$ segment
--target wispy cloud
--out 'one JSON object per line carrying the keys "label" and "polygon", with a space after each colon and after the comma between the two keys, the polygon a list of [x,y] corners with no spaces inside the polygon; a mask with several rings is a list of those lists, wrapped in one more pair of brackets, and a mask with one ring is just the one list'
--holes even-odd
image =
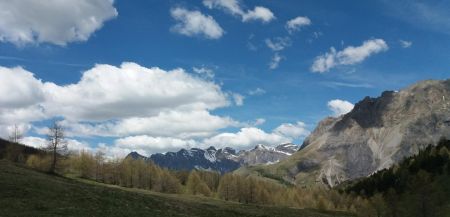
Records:
{"label": "wispy cloud", "polygon": [[266,7],[258,6],[254,7],[254,9],[245,11],[244,10],[240,1],[236,0],[203,0],[203,5],[210,9],[216,8],[214,9],[220,9],[234,16],[240,16],[243,22],[256,21],[260,21],[264,23],[268,23],[276,18],[272,11]]}
{"label": "wispy cloud", "polygon": [[382,52],[387,51],[389,48],[386,42],[382,39],[372,39],[366,41],[361,45],[357,47],[351,46],[347,47],[340,51],[336,51],[335,47],[331,47],[329,52],[326,53],[315,58],[313,65],[311,67],[311,71],[321,73],[329,71],[332,68],[342,65],[353,65],[359,63],[363,61],[367,58],[374,54]]}
{"label": "wispy cloud", "polygon": [[368,83],[355,83],[339,82],[331,81],[327,81],[325,82],[321,82],[321,84],[326,86],[334,88],[339,87],[357,88],[373,88],[373,85],[372,85]]}
{"label": "wispy cloud", "polygon": [[275,53],[271,60],[270,64],[269,62],[269,67],[270,69],[274,69],[278,68],[279,64],[283,58],[282,56],[277,53]]}
{"label": "wispy cloud", "polygon": [[413,43],[410,41],[403,40],[399,40],[399,42],[402,47],[403,48],[407,48],[411,47]]}

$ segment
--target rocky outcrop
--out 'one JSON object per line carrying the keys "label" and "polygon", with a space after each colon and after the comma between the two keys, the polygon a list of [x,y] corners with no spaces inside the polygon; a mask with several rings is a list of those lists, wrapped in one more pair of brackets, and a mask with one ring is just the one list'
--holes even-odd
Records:
{"label": "rocky outcrop", "polygon": [[357,103],[352,111],[340,117],[335,118],[329,117],[321,121],[313,132],[305,140],[300,151],[285,160],[265,169],[268,171],[282,176],[287,180],[302,185],[314,183],[322,183],[333,186],[347,180],[367,176],[378,170],[389,167],[407,156],[413,155],[428,144],[434,144],[442,137],[450,138],[450,80],[441,81],[427,80],[416,84],[397,92],[393,91],[383,92],[380,97],[376,98],[367,97]]}

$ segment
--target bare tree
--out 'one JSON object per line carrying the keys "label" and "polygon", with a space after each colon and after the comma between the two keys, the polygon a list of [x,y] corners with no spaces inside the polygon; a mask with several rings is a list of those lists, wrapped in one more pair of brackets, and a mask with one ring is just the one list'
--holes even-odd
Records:
{"label": "bare tree", "polygon": [[23,136],[22,133],[17,125],[15,123],[14,127],[13,132],[12,131],[9,137],[10,142],[17,143],[18,143],[20,139],[22,139]]}
{"label": "bare tree", "polygon": [[49,172],[51,173],[55,173],[55,171],[57,164],[59,158],[67,153],[67,141],[65,140],[64,131],[61,125],[54,121],[53,125],[49,129],[47,140],[48,142],[46,149],[47,151],[51,153],[52,160]]}

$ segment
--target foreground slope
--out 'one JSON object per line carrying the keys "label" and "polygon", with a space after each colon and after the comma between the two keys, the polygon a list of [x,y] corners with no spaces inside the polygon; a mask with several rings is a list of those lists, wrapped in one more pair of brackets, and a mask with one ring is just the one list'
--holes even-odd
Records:
{"label": "foreground slope", "polygon": [[223,202],[218,200],[181,195],[168,195],[152,193],[148,191],[115,187],[103,185],[61,177],[57,177],[37,172],[17,166],[8,161],[0,160],[0,216],[128,216],[220,216],[307,216],[311,217],[344,216],[350,215],[335,213],[322,213],[317,211],[285,208],[279,207],[270,207]]}
{"label": "foreground slope", "polygon": [[300,151],[277,164],[269,166],[252,168],[248,171],[238,171],[242,173],[251,172],[278,178],[301,185],[309,185],[315,183],[322,183],[332,186],[336,185],[346,180],[367,176],[381,169],[386,168],[398,162],[405,157],[415,154],[427,144],[434,144],[443,136],[450,138],[450,80],[439,81],[435,80],[426,80],[399,91],[387,91],[377,98],[366,97],[362,101],[358,102],[350,113],[336,118],[330,117],[321,121],[313,132],[305,141]]}

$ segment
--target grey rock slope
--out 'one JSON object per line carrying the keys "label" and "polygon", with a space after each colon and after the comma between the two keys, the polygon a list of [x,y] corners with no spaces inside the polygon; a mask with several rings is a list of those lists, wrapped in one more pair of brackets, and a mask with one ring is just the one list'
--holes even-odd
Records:
{"label": "grey rock slope", "polygon": [[328,117],[321,121],[311,135],[305,139],[301,149],[297,153],[277,164],[264,168],[266,172],[275,174],[283,177],[287,180],[302,185],[308,185],[314,183],[322,183],[333,186],[347,180],[367,176],[378,170],[388,167],[406,157],[416,153],[427,144],[435,144],[442,136],[450,138],[450,80],[440,81],[428,80],[423,81],[397,92],[391,91],[383,92],[381,96],[377,98],[367,97],[357,103],[351,112],[336,118]]}
{"label": "grey rock slope", "polygon": [[151,160],[156,164],[162,167],[177,170],[190,170],[195,169],[215,171],[222,173],[230,172],[244,165],[272,164],[286,158],[294,153],[298,150],[298,146],[293,144],[283,144],[273,148],[262,145],[257,145],[254,149],[248,150],[237,151],[231,148],[226,148],[217,150],[213,147],[206,149],[193,148],[189,150],[183,149],[177,152],[168,152],[164,154],[159,153],[146,157],[141,155],[136,152],[131,152],[127,157],[135,159]]}

